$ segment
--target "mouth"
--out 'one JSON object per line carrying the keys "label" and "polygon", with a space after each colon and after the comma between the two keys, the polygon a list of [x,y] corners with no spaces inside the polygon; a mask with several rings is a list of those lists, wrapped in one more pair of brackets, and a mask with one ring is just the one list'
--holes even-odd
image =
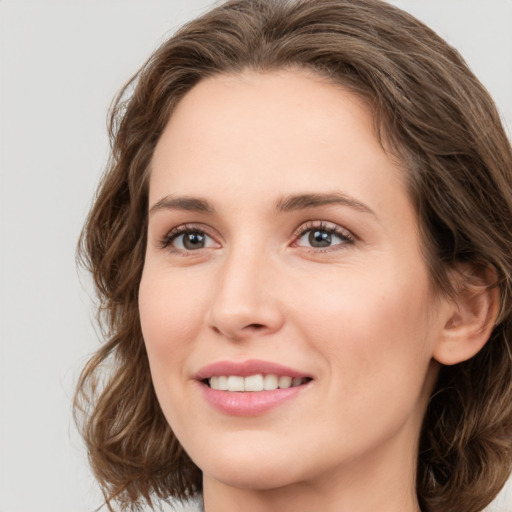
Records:
{"label": "mouth", "polygon": [[310,377],[293,377],[288,375],[268,374],[263,374],[259,373],[244,377],[237,375],[216,375],[201,381],[210,388],[214,390],[233,392],[252,392],[273,391],[279,389],[287,389],[300,386],[305,384],[312,380]]}
{"label": "mouth", "polygon": [[272,362],[257,360],[249,360],[243,362],[221,361],[207,366],[200,370],[194,378],[199,384],[206,402],[222,413],[233,416],[258,416],[293,399],[297,399],[312,386],[308,385],[313,381],[313,377],[302,372]]}

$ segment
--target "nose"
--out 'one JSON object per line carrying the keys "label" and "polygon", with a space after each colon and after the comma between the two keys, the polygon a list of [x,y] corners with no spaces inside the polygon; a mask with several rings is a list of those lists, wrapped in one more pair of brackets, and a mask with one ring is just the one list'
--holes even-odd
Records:
{"label": "nose", "polygon": [[267,257],[247,251],[235,251],[226,257],[216,276],[213,296],[208,316],[208,320],[211,330],[232,340],[242,340],[255,337],[262,337],[276,332],[282,327],[284,319],[277,296],[277,286],[276,273],[274,267]]}

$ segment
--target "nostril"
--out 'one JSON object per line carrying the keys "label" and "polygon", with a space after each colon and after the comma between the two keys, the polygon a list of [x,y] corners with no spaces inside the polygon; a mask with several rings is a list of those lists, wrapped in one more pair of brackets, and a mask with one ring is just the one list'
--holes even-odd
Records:
{"label": "nostril", "polygon": [[256,330],[260,330],[264,328],[264,326],[263,324],[259,324],[253,323],[255,324],[250,324],[245,327],[247,329]]}

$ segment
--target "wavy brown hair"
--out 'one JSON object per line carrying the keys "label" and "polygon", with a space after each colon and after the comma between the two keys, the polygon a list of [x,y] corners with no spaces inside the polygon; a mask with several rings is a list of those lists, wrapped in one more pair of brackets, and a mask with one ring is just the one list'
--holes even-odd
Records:
{"label": "wavy brown hair", "polygon": [[215,74],[299,68],[310,70],[358,94],[371,105],[378,135],[405,168],[410,196],[417,211],[425,259],[434,286],[440,293],[453,294],[447,274],[456,267],[492,268],[500,291],[500,315],[487,345],[470,361],[442,368],[427,410],[421,435],[416,483],[418,497],[424,512],[479,512],[497,495],[511,471],[512,448],[512,152],[493,101],[456,51],[417,19],[379,0],[230,0],[183,27],[164,43],[122,90],[113,105],[110,127],[112,155],[80,239],[79,258],[92,273],[100,302],[100,318],[106,341],[86,365],[78,384],[75,407],[94,472],[103,489],[109,508],[116,504],[123,510],[135,510],[143,503],[171,497],[184,499],[201,491],[201,473],[185,453],[162,414],[153,387],[139,321],[138,288],[144,263],[149,165],[156,144],[178,101],[200,81]]}

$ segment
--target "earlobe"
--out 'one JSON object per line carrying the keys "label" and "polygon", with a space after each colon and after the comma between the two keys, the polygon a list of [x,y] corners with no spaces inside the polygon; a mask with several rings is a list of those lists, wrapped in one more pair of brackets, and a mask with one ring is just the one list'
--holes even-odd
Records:
{"label": "earlobe", "polygon": [[447,312],[441,334],[435,347],[433,357],[440,363],[446,365],[453,365],[469,359],[478,353],[489,339],[495,324],[499,309],[499,289],[496,285],[496,272],[492,269],[485,269],[477,278],[473,272],[470,282],[460,283],[459,292],[456,300],[446,304]]}

